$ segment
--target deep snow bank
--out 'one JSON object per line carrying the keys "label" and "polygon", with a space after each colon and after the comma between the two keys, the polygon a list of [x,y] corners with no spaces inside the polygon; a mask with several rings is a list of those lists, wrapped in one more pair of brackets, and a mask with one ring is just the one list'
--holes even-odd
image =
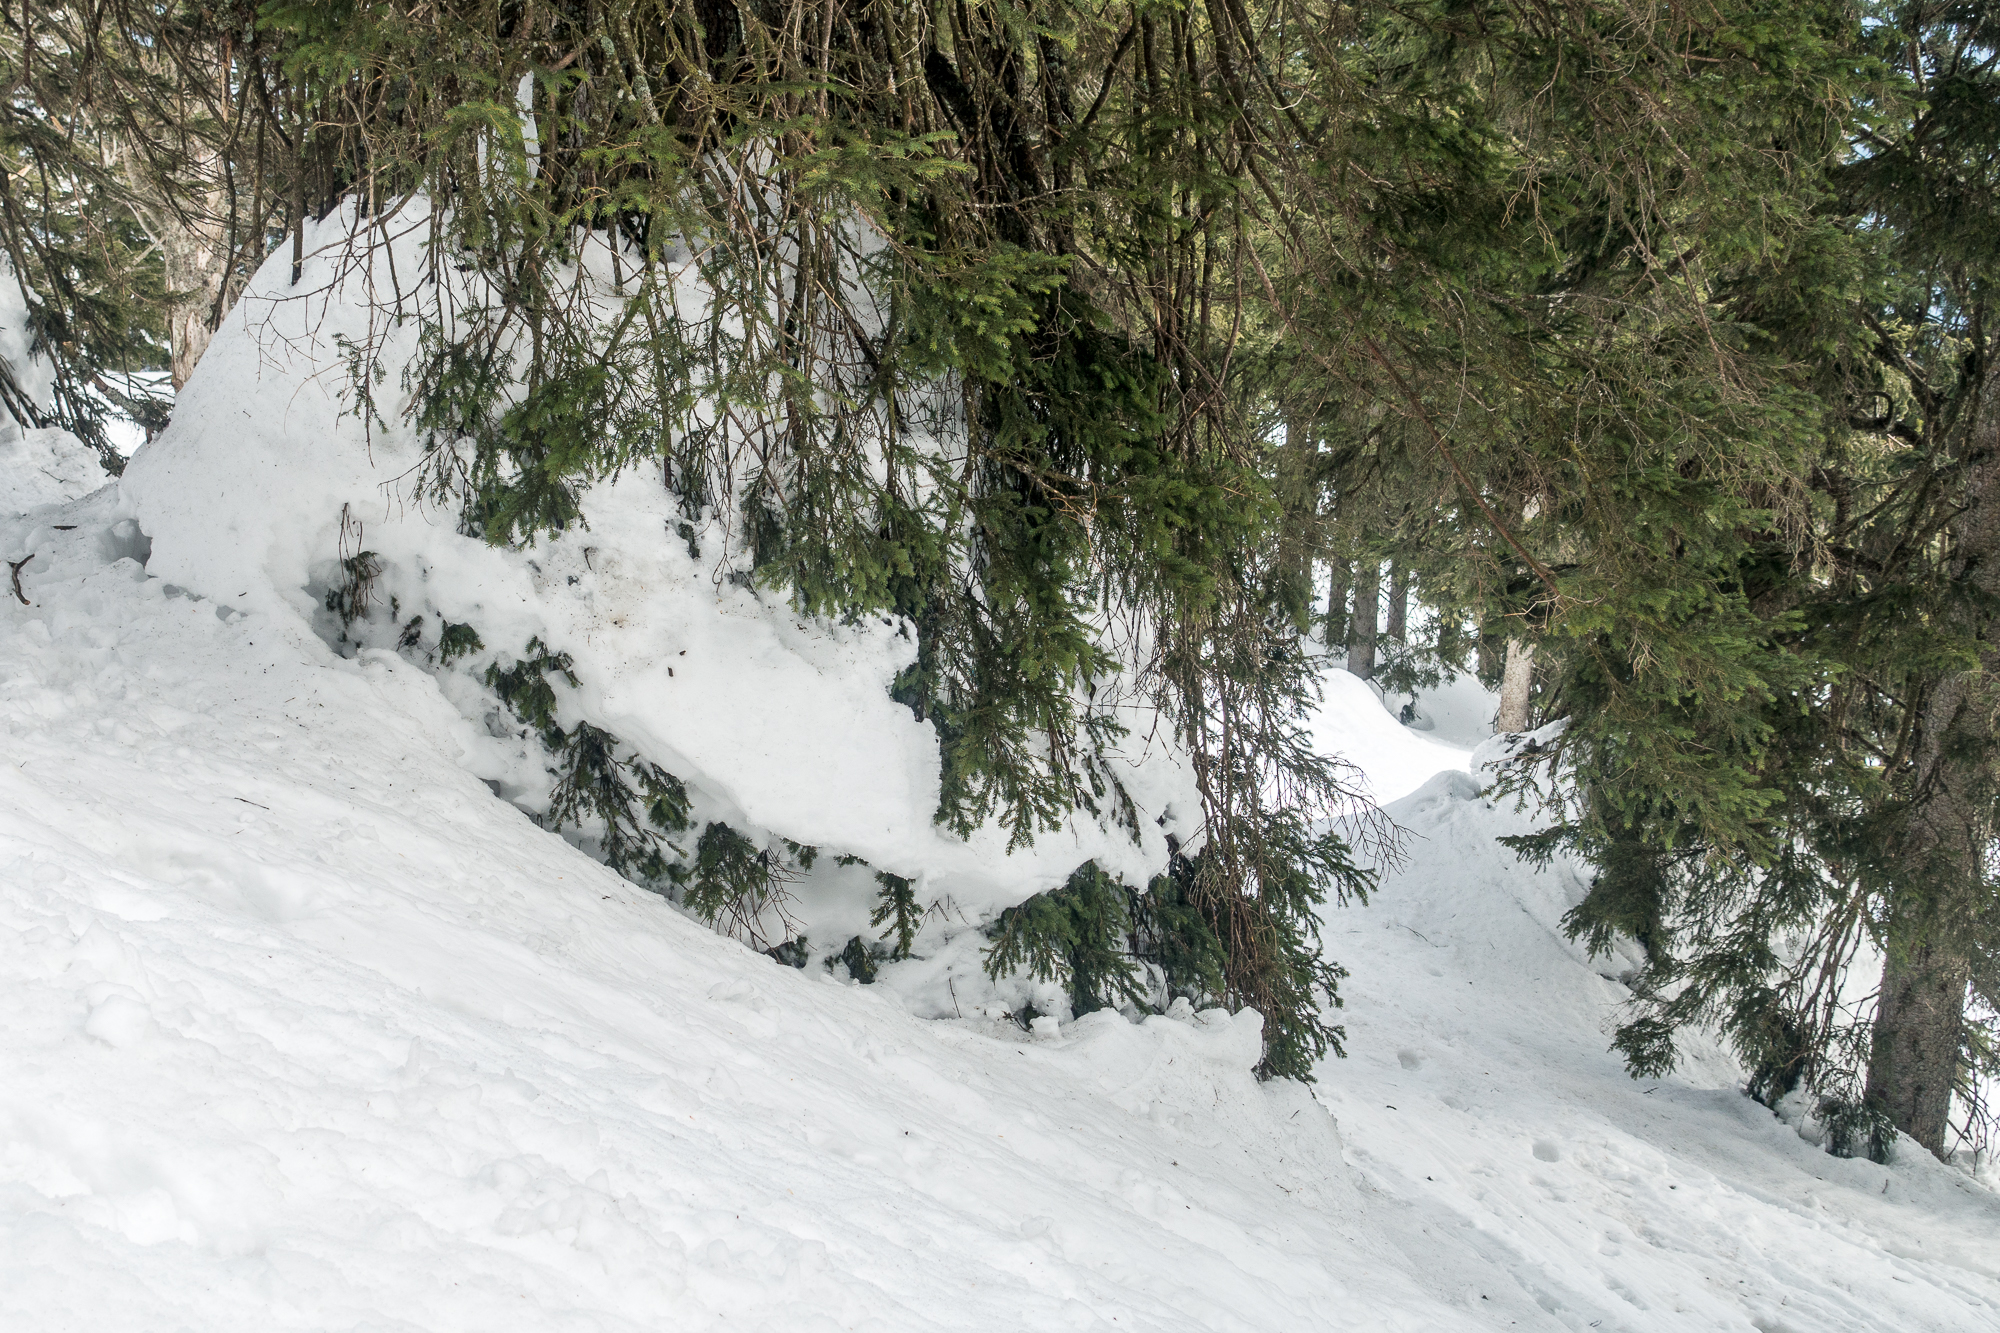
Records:
{"label": "deep snow bank", "polygon": [[369,593],[378,647],[407,639],[412,660],[434,659],[444,623],[471,624],[487,647],[449,670],[448,697],[490,725],[460,735],[463,763],[529,809],[546,803],[548,783],[540,748],[511,733],[478,677],[488,662],[511,662],[532,638],[573,657],[579,688],[559,691],[563,725],[585,720],[616,735],[693,787],[700,816],[821,849],[820,869],[793,885],[792,926],[835,948],[865,926],[875,887],[871,874],[842,874],[833,854],[861,857],[870,867],[918,880],[937,921],[970,922],[1059,882],[1086,859],[1140,883],[1165,865],[1167,834],[1199,809],[1185,772],[1145,718],[1134,718],[1132,754],[1116,761],[1141,814],[1136,836],[1081,818],[1010,855],[1005,832],[990,825],[964,841],[933,824],[941,786],[935,732],[889,696],[890,683],[916,650],[900,624],[808,622],[778,598],[746,587],[743,540],[729,513],[708,512],[690,543],[675,535],[684,518],[654,467],[631,470],[590,488],[583,501],[588,523],[511,552],[460,534],[456,512],[423,504],[415,493],[425,451],[400,419],[399,376],[388,370],[373,427],[356,410],[347,351],[379,340],[388,367],[416,350],[416,323],[382,334],[360,293],[385,294],[393,250],[405,285],[421,286],[421,256],[414,238],[352,260],[339,213],[315,232],[316,252],[294,287],[287,256],[273,256],[216,337],[178,401],[170,430],[131,462],[122,495],[155,545],[151,571],[196,592],[296,629],[315,622],[333,639],[321,601],[343,558],[370,550],[382,570]]}
{"label": "deep snow bank", "polygon": [[333,657],[293,606],[247,594],[204,597],[151,573],[113,487],[82,503],[0,521],[0,554],[37,553],[0,625],[0,1173],[0,1328],[48,1330],[842,1329],[911,1330],[1442,1328],[1457,1316],[1421,1292],[1403,1260],[1372,1243],[1329,1115],[1295,1084],[1256,1084],[1257,1019],[1183,1013],[1135,1025],[1109,1013],[1030,1038],[1003,1021],[921,1022],[889,993],[783,967],[692,924],[496,800],[457,760],[474,729],[425,672],[388,653]]}

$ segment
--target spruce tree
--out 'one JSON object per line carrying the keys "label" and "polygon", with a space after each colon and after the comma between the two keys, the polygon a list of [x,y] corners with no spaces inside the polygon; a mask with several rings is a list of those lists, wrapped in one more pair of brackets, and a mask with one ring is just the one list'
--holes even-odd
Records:
{"label": "spruce tree", "polygon": [[[1694,1021],[1719,1022],[1751,1067],[1750,1092],[1772,1103],[1797,1087],[1808,1090],[1837,1150],[1884,1153],[1895,1129],[1942,1155],[1949,1151],[1952,1091],[1992,1061],[1992,887],[1985,859],[1992,804],[1990,615],[1986,466],[1995,435],[1985,323],[1994,224],[1986,200],[1995,144],[1989,32],[1975,13],[1888,7],[1854,44],[1880,57],[1851,83],[1850,151],[1825,162],[1815,230],[1802,235],[1785,261],[1746,272],[1728,291],[1729,306],[1821,409],[1816,443],[1800,465],[1793,494],[1740,550],[1735,586],[1761,622],[1767,681],[1751,777],[1762,811],[1738,832],[1701,823],[1665,788],[1633,818],[1608,819],[1596,844],[1598,876],[1570,926],[1597,946],[1624,932],[1646,946],[1638,1009],[1617,1038],[1637,1071],[1670,1067],[1677,1033]],[[1844,998],[1847,963],[1868,942],[1886,958],[1872,1013]],[[1571,709],[1592,707],[1601,687],[1572,676],[1562,696]],[[1609,806],[1597,768],[1577,771],[1590,802]]]}
{"label": "spruce tree", "polygon": [[[2000,703],[2000,460],[2000,359],[1988,333],[2000,220],[1990,200],[2000,173],[2000,86],[1992,70],[1999,30],[1980,9],[1939,11],[1916,5],[1890,7],[1870,34],[1896,78],[1862,137],[1868,149],[1842,176],[1865,227],[1879,228],[1890,268],[1885,303],[1866,312],[1879,370],[1863,401],[1898,442],[1900,483],[1884,497],[1881,531],[1860,530],[1860,579],[1873,599],[1931,608],[1932,632],[1905,646],[1889,646],[1902,706],[1868,712],[1897,723],[1887,793],[1879,935],[1885,958],[1868,1058],[1864,1105],[1940,1156],[1949,1151],[1951,1101],[1975,1069],[1995,1073],[1991,1020],[2000,1004],[2000,907],[1990,863],[1996,788],[1994,710]],[[1968,1022],[1968,997],[1978,1000],[1977,1021]]]}

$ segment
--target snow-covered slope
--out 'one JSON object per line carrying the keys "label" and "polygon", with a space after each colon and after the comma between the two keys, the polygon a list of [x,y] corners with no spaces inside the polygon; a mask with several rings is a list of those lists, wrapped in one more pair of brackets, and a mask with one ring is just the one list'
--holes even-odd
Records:
{"label": "snow-covered slope", "polygon": [[1346,989],[1350,1060],[1325,1069],[1319,1095],[1336,1114],[1369,1206],[1370,1228],[1428,1262],[1433,1294],[1529,1327],[1818,1333],[1825,1330],[1976,1330],[2000,1327],[2000,1198],[1906,1140],[1893,1166],[1832,1158],[1739,1091],[1743,1074],[1726,1054],[1696,1038],[1677,1077],[1632,1081],[1606,1046],[1626,990],[1615,978],[1639,959],[1588,958],[1555,927],[1586,886],[1570,867],[1534,874],[1492,841],[1525,825],[1511,804],[1491,805],[1468,775],[1446,771],[1389,810],[1411,832],[1406,865],[1388,876],[1368,907],[1333,914],[1327,947],[1354,970]]}
{"label": "snow-covered slope", "polygon": [[1134,1026],[1110,1013],[1037,1041],[1004,1024],[921,1022],[878,989],[782,967],[685,919],[526,820],[455,763],[463,721],[425,673],[388,654],[342,662],[296,624],[148,579],[115,491],[0,528],[0,552],[35,551],[0,633],[0,987],[0,1329],[162,1329],[1303,1327],[1350,1307],[1381,1328],[1429,1327],[1443,1313],[1367,1235],[1331,1118],[1300,1087],[1255,1083],[1256,1018],[1182,1015]]}
{"label": "snow-covered slope", "polygon": [[[1728,1063],[1711,1055],[1677,1080],[1633,1084],[1602,1049],[1618,990],[1553,930],[1577,880],[1524,870],[1489,841],[1519,817],[1483,806],[1465,775],[1447,771],[1396,807],[1414,840],[1372,905],[1330,918],[1330,948],[1349,968],[1349,1060],[1325,1065],[1318,1091],[1254,1083],[1255,1018],[1180,1014],[1133,1025],[1109,1013],[1028,1035],[981,1017],[922,1021],[891,990],[788,969],[693,924],[529,822],[461,765],[471,726],[430,676],[389,653],[337,659],[287,607],[237,611],[232,589],[182,589],[144,569],[149,545],[116,487],[60,508],[0,505],[0,557],[32,555],[0,618],[0,1330],[1233,1329],[1977,1330],[2000,1324],[1996,1197],[1912,1151],[1891,1168],[1827,1158],[1731,1089]],[[1356,712],[1338,724],[1373,737],[1363,765],[1416,764],[1400,733]]]}

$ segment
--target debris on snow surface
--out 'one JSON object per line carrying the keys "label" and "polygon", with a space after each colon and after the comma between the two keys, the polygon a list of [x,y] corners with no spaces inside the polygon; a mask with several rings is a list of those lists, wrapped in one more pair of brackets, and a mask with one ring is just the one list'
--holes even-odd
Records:
{"label": "debris on snow surface", "polygon": [[[1910,1146],[1888,1167],[1827,1157],[1734,1088],[1741,1074],[1712,1049],[1671,1080],[1632,1082],[1606,1048],[1622,963],[1584,958],[1555,925],[1582,889],[1573,868],[1534,873],[1492,842],[1526,816],[1485,802],[1462,749],[1391,810],[1410,831],[1409,858],[1367,905],[1329,914],[1328,947],[1348,968],[1348,1059],[1324,1065],[1317,1089],[1255,1082],[1256,1016],[1178,1013],[1135,1024],[1108,1012],[1027,1032],[980,1017],[920,1020],[886,987],[784,967],[698,926],[533,824],[464,766],[478,732],[425,671],[386,651],[335,656],[294,607],[159,577],[127,495],[80,472],[57,505],[0,493],[0,557],[28,561],[0,616],[0,1307],[4,1330],[1231,1329],[1977,1330],[2000,1324],[2000,1198]],[[1373,738],[1354,758],[1394,791],[1417,752],[1358,714],[1322,726]],[[1380,707],[1345,692],[1329,708]]]}

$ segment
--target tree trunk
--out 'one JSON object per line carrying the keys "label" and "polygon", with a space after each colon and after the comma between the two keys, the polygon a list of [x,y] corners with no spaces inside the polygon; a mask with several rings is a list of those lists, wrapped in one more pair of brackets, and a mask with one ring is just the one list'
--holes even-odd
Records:
{"label": "tree trunk", "polygon": [[217,298],[227,275],[232,241],[228,219],[232,203],[221,157],[212,151],[181,158],[182,174],[171,181],[161,176],[140,152],[122,151],[119,160],[132,194],[142,202],[147,229],[160,250],[164,283],[173,300],[167,315],[171,385],[178,394],[204,353],[215,329],[212,320],[228,306]]}
{"label": "tree trunk", "polygon": [[186,226],[170,216],[165,221],[161,243],[165,281],[170,291],[179,294],[169,313],[171,383],[176,393],[183,387],[209,344],[213,331],[210,322],[225,261],[222,252],[226,242],[199,224]]}
{"label": "tree trunk", "polygon": [[1499,681],[1504,668],[1503,640],[1483,630],[1478,630],[1475,645],[1475,672],[1482,684]]}
{"label": "tree trunk", "polygon": [[1326,616],[1325,641],[1329,649],[1336,645],[1344,644],[1349,626],[1348,597],[1352,580],[1352,567],[1348,561],[1336,559],[1330,561],[1330,591]]}
{"label": "tree trunk", "polygon": [[1384,636],[1400,645],[1406,642],[1409,580],[1407,570],[1392,562],[1385,616]]}
{"label": "tree trunk", "polygon": [[1507,641],[1505,663],[1502,677],[1500,706],[1494,722],[1495,733],[1527,731],[1533,680],[1533,644],[1511,637]]}
{"label": "tree trunk", "polygon": [[1896,1127],[1942,1158],[1946,1155],[1953,1087],[1959,1069],[1969,964],[1961,950],[1919,943],[1901,957],[1892,952],[1885,962],[1868,1073],[1866,1103],[1887,1114]]}
{"label": "tree trunk", "polygon": [[[1982,654],[1984,670],[1948,678],[1937,686],[1926,705],[1912,796],[1894,855],[1898,867],[1886,931],[1886,953],[1870,1054],[1864,1101],[1937,1156],[1945,1156],[1953,1087],[1960,1068],[1962,1030],[1970,968],[1969,944],[1983,884],[1983,844],[1992,832],[1990,680],[1996,663],[1991,649]],[[1962,527],[2000,528],[1991,521],[2000,504],[2000,488],[1993,488],[1961,516]],[[1953,563],[1967,558],[1961,545]]]}
{"label": "tree trunk", "polygon": [[1886,954],[1864,1099],[1934,1154],[1945,1155],[1953,1084],[1958,1076],[1973,940],[1985,889],[1985,848],[1994,831],[1995,792],[1993,754],[1996,681],[2000,681],[2000,628],[1991,609],[2000,597],[2000,362],[1988,369],[1965,461],[1965,506],[1950,525],[1951,575],[1959,601],[1952,628],[1980,645],[1978,668],[1938,681],[1923,704],[1910,799],[1892,855],[1897,869],[1886,929]]}
{"label": "tree trunk", "polygon": [[1356,571],[1354,582],[1354,596],[1347,636],[1347,670],[1365,680],[1374,675],[1377,640],[1377,630],[1381,581],[1379,564],[1365,559]]}

